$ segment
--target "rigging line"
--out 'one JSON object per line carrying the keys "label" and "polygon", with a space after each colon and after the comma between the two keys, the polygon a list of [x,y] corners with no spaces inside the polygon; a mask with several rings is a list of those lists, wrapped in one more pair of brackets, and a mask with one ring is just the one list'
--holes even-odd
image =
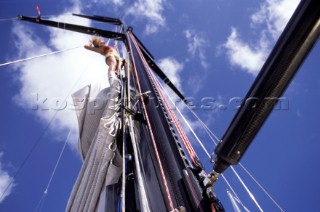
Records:
{"label": "rigging line", "polygon": [[137,177],[140,196],[141,197],[140,200],[142,203],[142,211],[145,212],[150,211],[150,208],[148,203],[148,199],[144,185],[144,183],[142,175],[141,164],[140,159],[138,153],[139,153],[138,146],[136,139],[135,134],[133,127],[134,122],[133,124],[132,116],[129,116],[129,132],[131,137],[133,150],[134,154],[135,165],[137,170]]}
{"label": "rigging line", "polygon": [[[244,166],[240,161],[239,164],[240,166],[248,175],[258,186],[268,197],[278,208],[280,211],[284,211],[280,205],[277,202],[269,193],[255,178]],[[219,140],[218,138],[211,130],[200,118],[189,106],[188,108],[193,115],[200,121],[202,125],[205,129],[210,138],[215,145],[217,145],[217,142],[219,142]]]}
{"label": "rigging line", "polygon": [[230,190],[235,196],[239,201],[239,204],[243,207],[246,212],[250,212],[249,208],[248,210],[247,208],[242,202],[237,194],[233,188],[230,183],[224,175],[225,174],[221,174],[222,177],[225,182],[229,188]]}
{"label": "rigging line", "polygon": [[[143,110],[144,110],[147,124],[151,138],[155,151],[157,160],[158,160],[160,170],[162,179],[164,184],[165,189],[169,203],[171,211],[174,211],[174,207],[170,192],[168,186],[164,171],[162,165],[162,164],[156,144],[155,139],[153,133],[148,115],[146,108],[146,106],[142,98],[142,102]],[[137,80],[137,84],[139,89],[139,92],[142,93],[142,92],[137,71],[136,68],[136,66],[135,65],[133,67],[135,76]],[[130,32],[128,32],[129,37],[130,35],[131,40],[135,46],[137,51],[139,51],[138,45],[134,39],[134,38]],[[133,64],[136,64],[135,63],[134,58],[132,56]],[[129,43],[130,49],[132,49],[130,41]]]}
{"label": "rigging line", "polygon": [[[203,144],[192,128],[189,123],[181,112],[178,107],[176,107],[178,112],[183,119],[184,121],[187,125],[189,129],[192,133],[196,139],[197,141],[205,152],[209,158],[211,157],[209,153],[206,148],[205,148]],[[166,94],[169,98],[173,105],[174,103],[173,101],[167,92],[158,80],[157,78],[157,80],[158,82],[162,88],[162,89]]]}
{"label": "rigging line", "polygon": [[[42,139],[49,128],[51,124],[54,120],[56,116],[60,110],[57,110],[44,128],[40,135],[39,136],[36,140],[31,149],[25,158],[20,165],[7,186],[4,190],[0,197],[0,199],[2,199],[6,193],[8,189],[12,186],[13,180],[14,179],[17,177],[24,166],[29,159],[36,148],[39,144]],[[72,91],[79,82],[82,77],[83,74],[86,69],[87,65],[81,73],[81,74],[66,96],[64,99],[65,102],[66,100],[71,93]]]}
{"label": "rigging line", "polygon": [[169,112],[172,119],[182,139],[183,143],[184,143],[189,154],[194,164],[198,164],[198,162],[196,160],[198,157],[191,144],[187,136],[181,126],[177,118],[173,112],[170,108],[169,104],[166,100],[161,88],[160,87],[159,82],[151,71],[148,65],[147,67],[148,71],[150,76],[158,90],[161,97],[165,105],[168,112]]}
{"label": "rigging line", "polygon": [[12,21],[17,20],[16,17],[14,18],[8,18],[0,19],[0,21]]}
{"label": "rigging line", "polygon": [[[196,139],[206,153],[209,158],[211,158],[211,157],[207,150],[204,146],[203,144],[196,134],[193,130],[192,128],[178,107],[176,107],[178,112],[185,122],[192,133],[196,138]],[[241,200],[240,199],[228,181],[222,173],[222,176],[224,180],[230,189],[235,195],[239,200]],[[174,104],[173,100],[161,84],[157,78],[157,80],[158,82],[162,88],[162,89],[166,94],[172,103],[173,104]],[[248,211],[245,206],[241,203],[242,206]],[[241,177],[239,175],[235,175],[237,176]],[[242,180],[239,182],[243,182]],[[251,193],[250,191],[250,193],[249,196]]]}
{"label": "rigging line", "polygon": [[[159,164],[160,170],[164,184],[168,199],[171,211],[175,210],[174,209],[173,203],[172,201],[171,194],[170,194],[167,182],[164,171],[162,165],[161,161],[157,148],[155,140],[153,133],[148,115],[144,101],[142,99],[142,105],[145,112],[146,119],[150,134],[151,138],[155,151],[157,159]],[[137,84],[139,89],[139,92],[142,93],[138,75],[136,68],[136,66],[135,65],[133,66],[135,75],[137,80]],[[134,39],[134,37],[130,34],[128,33],[135,46],[137,51],[139,51],[138,45],[137,44]],[[133,62],[135,64],[134,58],[132,56]],[[130,47],[131,47],[131,43],[129,42]]]}
{"label": "rigging line", "polygon": [[248,188],[244,182],[241,178],[236,171],[233,166],[230,166],[230,167],[234,173],[237,177],[240,182],[243,186],[249,195],[250,197],[259,209],[262,212],[263,210],[259,204],[255,197],[252,193]]}
{"label": "rigging line", "polygon": [[[263,211],[260,205],[257,201],[252,193],[248,188],[244,182],[234,168],[231,165],[231,168],[234,173],[238,179],[249,195],[250,197],[259,209],[261,211]],[[203,145],[202,143],[191,127],[188,122],[185,118],[180,111],[178,107],[177,106],[177,110],[190,129],[193,134],[196,138],[199,144],[201,144],[201,145],[203,149],[206,153],[209,158],[211,159],[211,156]]]}
{"label": "rigging line", "polygon": [[71,131],[71,129],[70,129],[66,139],[63,146],[57,161],[55,165],[54,169],[51,175],[50,179],[44,192],[46,195],[48,192],[48,190],[51,184],[53,178],[55,174],[57,168],[61,160],[61,158],[63,154],[68,141],[70,137]]}
{"label": "rigging line", "polygon": [[284,212],[284,210],[282,208],[275,200],[267,191],[254,177],[241,163],[239,163],[240,167],[244,168],[243,169],[252,179],[262,190],[270,199],[282,212]]}
{"label": "rigging line", "polygon": [[[129,157],[125,154],[127,153],[126,150],[127,146],[126,139],[127,139],[125,133],[127,133],[126,130],[126,125],[127,127],[126,120],[126,116],[125,118],[126,113],[124,108],[122,108],[122,112],[121,110],[122,116],[122,128],[123,126],[122,133],[122,154],[123,158],[122,160],[123,164],[122,169],[122,186],[121,190],[122,196],[122,210],[120,211],[125,212],[126,210],[126,181],[127,163],[128,159],[125,157]],[[122,105],[120,106],[125,107],[126,107],[125,102],[126,95],[124,90],[125,88],[125,81],[122,76],[121,78],[120,76],[121,84],[121,99]]]}
{"label": "rigging line", "polygon": [[37,206],[36,207],[35,211],[41,211],[42,206],[43,208],[45,198],[47,194],[52,181],[55,174],[57,168],[61,160],[61,158],[63,154],[67,143],[70,137],[71,131],[71,129],[70,129],[66,139],[65,140],[64,144],[61,150],[57,160],[54,168],[51,175],[47,185],[39,202]]}
{"label": "rigging line", "polygon": [[241,212],[241,209],[240,209],[238,204],[239,202],[238,198],[237,200],[233,193],[231,192],[227,189],[227,191],[226,191],[228,196],[230,200],[232,205],[235,212]]}
{"label": "rigging line", "polygon": [[79,47],[74,47],[62,50],[54,51],[52,52],[39,55],[26,58],[17,60],[4,63],[0,64],[0,68],[2,66],[4,66],[12,64],[21,62],[30,60],[46,56],[55,54],[63,52],[73,50],[81,47],[83,46],[77,46]]}
{"label": "rigging line", "polygon": [[[231,169],[238,179],[249,195],[250,197],[259,209],[261,211],[263,211],[260,205],[257,201],[252,193],[248,188],[242,179],[237,172],[233,167],[232,165],[231,168]],[[185,119],[182,114],[180,112],[181,111],[177,108],[179,112],[180,114],[181,115],[182,115],[183,119],[185,120]],[[211,156],[207,154],[210,159],[211,157]],[[190,126],[189,124],[186,125]],[[192,132],[194,131],[192,130],[191,130]],[[188,105],[187,107],[189,108]],[[198,139],[197,136],[196,138]],[[216,144],[215,141],[214,143]]]}
{"label": "rigging line", "polygon": [[[147,64],[145,60],[144,59],[144,63],[147,68],[150,78],[152,79],[154,84],[158,90],[161,97],[173,121],[186,148],[195,166],[201,166],[201,164],[199,164],[199,160],[197,155],[193,148],[193,147],[188,138],[186,134],[182,128],[179,121],[178,121],[176,116],[172,110],[170,108],[169,104],[166,99],[159,85],[160,84],[156,79],[150,68]],[[140,56],[142,57],[141,53]]]}
{"label": "rigging line", "polygon": [[14,174],[12,179],[8,185],[4,190],[4,191],[1,196],[0,199],[2,199],[4,195],[7,191],[10,186],[12,185],[13,181],[18,175],[26,163],[29,159],[36,148],[42,139],[49,128],[51,124],[55,118],[57,114],[60,111],[56,111],[51,119],[45,127],[36,141],[33,145],[31,149],[27,155],[18,168],[15,174]]}

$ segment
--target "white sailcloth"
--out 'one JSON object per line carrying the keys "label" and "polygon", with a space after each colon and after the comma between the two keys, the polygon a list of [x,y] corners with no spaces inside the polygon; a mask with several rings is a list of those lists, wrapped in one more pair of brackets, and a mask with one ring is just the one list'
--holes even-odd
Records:
{"label": "white sailcloth", "polygon": [[66,210],[74,212],[83,211],[97,211],[106,206],[101,206],[104,202],[102,195],[105,191],[106,186],[117,183],[122,171],[122,158],[117,149],[116,139],[121,127],[121,119],[119,118],[120,106],[120,93],[121,83],[117,78],[112,84],[111,87],[102,89],[99,85],[89,85],[73,94],[73,98],[79,123],[79,131],[80,135],[79,144],[79,151],[83,160],[83,164],[77,179],[70,196]]}

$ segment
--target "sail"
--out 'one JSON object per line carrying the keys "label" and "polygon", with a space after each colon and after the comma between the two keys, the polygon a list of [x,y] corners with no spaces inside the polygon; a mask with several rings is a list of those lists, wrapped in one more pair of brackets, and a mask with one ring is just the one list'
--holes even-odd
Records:
{"label": "sail", "polygon": [[86,101],[85,106],[77,112],[79,122],[80,132],[79,150],[83,157],[84,161],[81,169],[69,199],[66,211],[96,211],[99,207],[99,198],[101,202],[105,198],[100,198],[101,194],[106,194],[106,186],[117,183],[120,177],[122,170],[122,158],[117,148],[117,137],[119,133],[121,125],[121,121],[119,117],[120,101],[119,97],[121,84],[119,80],[115,80],[111,87],[100,90],[96,88],[93,89],[89,86],[76,92],[73,96],[75,103],[82,99]]}

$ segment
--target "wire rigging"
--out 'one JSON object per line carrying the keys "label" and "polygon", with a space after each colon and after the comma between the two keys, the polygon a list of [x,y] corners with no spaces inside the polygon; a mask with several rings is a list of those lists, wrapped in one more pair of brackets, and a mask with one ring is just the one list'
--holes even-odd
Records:
{"label": "wire rigging", "polygon": [[17,63],[30,60],[51,55],[64,52],[76,49],[81,47],[83,46],[77,46],[79,47],[74,47],[62,50],[55,51],[39,55],[26,58],[13,61],[7,62],[0,64],[0,67],[8,65]]}
{"label": "wire rigging", "polygon": [[[233,167],[232,165],[231,168],[231,169],[238,179],[249,195],[250,197],[259,209],[260,211],[264,211],[263,210],[253,194],[252,193],[248,188],[247,186],[237,172]],[[199,143],[202,143],[200,139],[196,135],[191,127],[188,123],[188,122],[184,117],[183,115],[177,107],[179,113],[183,119],[187,124],[193,134],[196,138]],[[201,146],[203,149],[207,154],[210,159],[212,158],[206,149],[202,144]]]}
{"label": "wire rigging", "polygon": [[[80,47],[75,47],[67,49],[52,52],[36,56],[26,58],[8,62],[1,64],[0,63],[0,67],[5,66],[11,64],[17,63],[34,59],[67,51],[75,49],[82,47],[83,46],[78,46]],[[242,168],[272,201],[282,212],[283,210],[279,205],[264,188],[253,176],[241,163],[239,163]],[[187,107],[198,119],[206,130],[206,131],[213,142],[216,144],[215,140],[220,141],[211,130],[205,124],[194,112],[187,104]],[[57,167],[60,161],[63,152],[70,135],[71,130],[69,133],[54,169],[47,186],[44,192],[44,197],[47,193],[49,188]],[[178,111],[181,116],[198,142],[201,146],[209,158],[211,158],[209,153],[200,140],[197,135],[193,130],[189,123],[182,114],[178,108]],[[255,201],[255,197],[253,195],[244,183],[238,174],[231,165],[231,168],[241,183],[248,192],[250,197]],[[57,114],[57,111],[53,116],[49,123],[44,130],[44,131],[40,136],[38,140],[40,141],[49,127],[51,123],[55,118]],[[33,147],[30,154],[28,154],[25,161],[22,162],[21,169],[25,164],[26,160],[28,160],[34,150]],[[157,78],[157,82],[162,88],[162,89],[167,95],[172,102],[172,100],[169,95],[165,90]],[[0,199],[3,197],[9,187],[10,187],[12,183],[11,181],[9,185],[5,190],[2,195]],[[6,19],[0,19],[0,21],[4,21],[15,20],[15,18],[10,18]],[[38,145],[38,141],[34,144],[34,149]],[[14,178],[17,176],[20,170],[18,170],[14,176]],[[258,203],[256,203],[259,209],[262,210]],[[230,188],[235,195],[236,195],[232,188]],[[190,149],[189,145],[185,146]],[[152,72],[151,72],[153,77],[155,77]],[[179,132],[180,131],[178,126],[177,128]],[[132,37],[133,41],[135,42],[134,38]],[[169,112],[173,112],[170,109]],[[186,137],[183,134],[182,137]],[[41,203],[41,199],[39,203]],[[39,15],[40,17],[40,12]]]}
{"label": "wire rigging", "polygon": [[[179,108],[177,106],[177,110],[180,115],[183,119],[184,121],[187,125],[189,129],[195,137],[197,141],[205,152],[210,159],[211,157],[209,153],[201,141],[192,128],[189,123],[181,112]],[[229,188],[239,200],[240,200],[240,199],[234,190],[229,182],[223,174],[221,175],[224,180]],[[174,104],[173,100],[161,84],[157,78],[156,79],[158,83],[162,88],[163,91],[165,92],[172,104]],[[244,204],[240,201],[241,203],[241,204],[246,211],[250,211],[243,205]],[[239,178],[239,175],[238,176]]]}
{"label": "wire rigging", "polygon": [[[4,189],[2,194],[1,195],[0,199],[2,199],[8,190],[12,185],[13,183],[13,179],[15,179],[20,173],[22,169],[25,165],[35,150],[50,127],[52,123],[55,119],[57,115],[60,110],[57,110],[53,115],[52,117],[46,125],[38,137],[35,142],[32,146],[30,150],[24,159],[18,167],[16,171],[5,189]],[[87,67],[88,66],[86,66],[81,73],[79,77],[73,85],[67,94],[64,99],[65,102],[66,100],[73,90],[77,85],[81,79]]]}
{"label": "wire rigging", "polygon": [[[248,171],[240,161],[239,164],[240,166],[248,175],[256,184],[268,197],[278,208],[279,210],[283,212],[284,211],[280,205],[278,203],[268,192],[255,178],[252,173],[249,172],[249,169]],[[191,108],[187,106],[187,107],[191,113],[195,116],[204,128],[211,140],[216,146],[218,141],[219,143],[219,139],[218,138],[210,129],[200,118]]]}
{"label": "wire rigging", "polygon": [[58,166],[60,162],[66,146],[70,137],[71,131],[71,129],[70,129],[66,139],[65,140],[65,141],[59,155],[53,170],[48,182],[48,183],[38,204],[35,210],[35,212],[38,211],[42,211],[42,208],[44,204],[45,199],[48,193],[49,189],[50,186],[57,169]]}
{"label": "wire rigging", "polygon": [[7,21],[13,21],[17,19],[15,18],[1,18],[0,21],[4,21],[2,22]]}
{"label": "wire rigging", "polygon": [[199,166],[198,162],[199,160],[197,155],[193,147],[178,120],[176,116],[170,108],[169,104],[166,100],[161,88],[160,87],[159,83],[150,69],[148,65],[147,67],[148,67],[147,71],[148,70],[150,76],[158,90],[159,93],[165,105],[167,110],[169,113],[172,120],[175,125],[182,140],[192,160],[194,165]]}

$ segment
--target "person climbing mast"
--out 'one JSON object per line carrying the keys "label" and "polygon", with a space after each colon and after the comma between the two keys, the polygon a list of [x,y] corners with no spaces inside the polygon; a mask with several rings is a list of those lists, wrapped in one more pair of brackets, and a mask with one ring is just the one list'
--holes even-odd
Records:
{"label": "person climbing mast", "polygon": [[108,75],[110,86],[113,82],[115,78],[116,80],[118,75],[119,76],[121,66],[121,62],[122,60],[119,55],[117,48],[110,46],[105,45],[105,42],[100,39],[100,38],[95,37],[90,40],[90,44],[89,45],[85,45],[84,48],[101,54],[105,56],[106,63],[108,66]]}

